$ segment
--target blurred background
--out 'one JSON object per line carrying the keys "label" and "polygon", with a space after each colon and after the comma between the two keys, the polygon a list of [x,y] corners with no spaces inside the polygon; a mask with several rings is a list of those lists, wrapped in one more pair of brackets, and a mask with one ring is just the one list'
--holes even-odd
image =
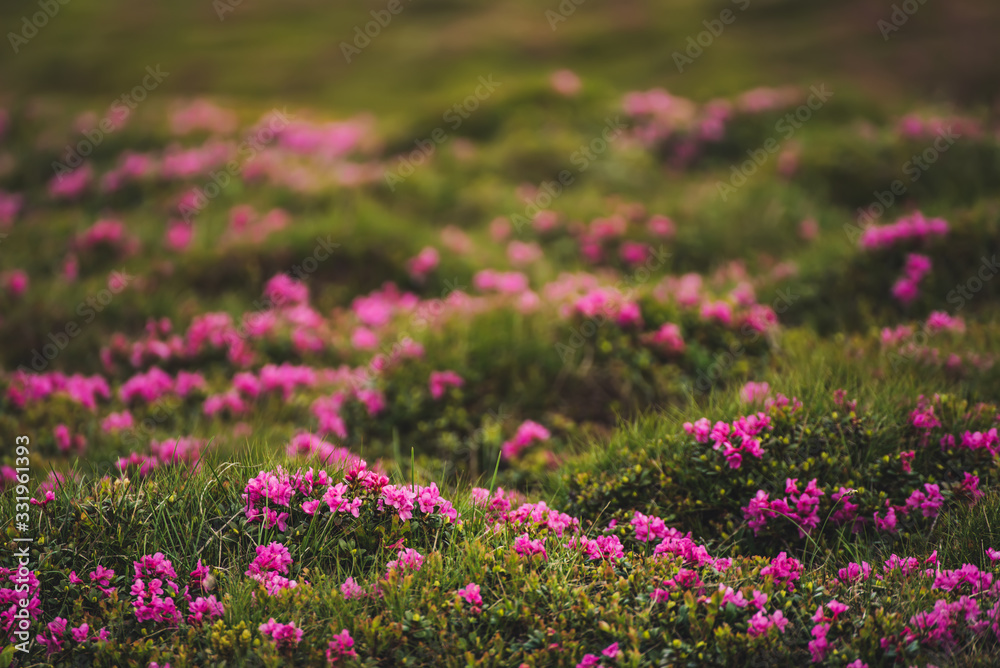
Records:
{"label": "blurred background", "polygon": [[[409,114],[454,91],[463,95],[470,79],[491,71],[499,81],[547,77],[553,69],[572,68],[586,80],[621,90],[659,85],[674,93],[702,100],[762,86],[823,83],[895,105],[918,99],[990,107],[996,104],[1000,75],[1000,5],[993,0],[723,0],[530,0],[399,0],[400,12],[348,63],[341,43],[354,44],[357,29],[388,8],[389,0],[337,3],[314,0],[50,0],[58,10],[38,32],[15,50],[11,34],[25,35],[24,19],[40,11],[39,0],[6,0],[0,4],[0,17],[8,43],[0,52],[0,90],[6,95],[42,94],[103,102],[133,87],[146,66],[159,64],[169,75],[170,96],[212,95],[272,103],[308,105],[346,113],[367,109],[383,114]],[[673,56],[728,8],[734,19],[694,63],[679,72]]]}

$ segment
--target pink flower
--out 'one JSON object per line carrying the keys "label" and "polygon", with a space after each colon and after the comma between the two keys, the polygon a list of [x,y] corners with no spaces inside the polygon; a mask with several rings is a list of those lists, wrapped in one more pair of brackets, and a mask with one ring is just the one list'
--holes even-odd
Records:
{"label": "pink flower", "polygon": [[296,646],[301,640],[303,636],[303,630],[296,628],[294,621],[287,624],[277,623],[274,618],[270,618],[267,622],[259,626],[259,631],[264,635],[270,636],[279,647],[288,648]]}
{"label": "pink flower", "polygon": [[172,250],[176,252],[182,252],[188,248],[193,238],[193,225],[182,221],[172,221],[168,227],[165,238],[166,245]]}
{"label": "pink flower", "polygon": [[23,270],[17,269],[6,273],[3,278],[4,286],[8,294],[15,299],[21,297],[28,287],[29,282],[27,273]]}
{"label": "pink flower", "polygon": [[618,642],[614,642],[603,650],[602,649],[602,654],[606,657],[613,660],[618,660],[624,654],[620,651]]}
{"label": "pink flower", "polygon": [[906,507],[911,511],[919,509],[922,512],[923,516],[928,518],[937,516],[944,502],[944,498],[940,491],[939,485],[926,483],[923,491],[919,490],[914,490],[906,502]]}
{"label": "pink flower", "polygon": [[353,577],[348,577],[340,587],[340,590],[345,600],[350,600],[365,597],[365,592],[363,588],[357,584]]}
{"label": "pink flower", "polygon": [[919,291],[918,284],[911,279],[903,277],[899,279],[894,285],[892,289],[892,295],[905,306],[914,301],[919,295]]}
{"label": "pink flower", "polygon": [[649,220],[647,224],[650,233],[660,237],[667,238],[673,237],[676,229],[673,221],[668,217],[660,215],[654,215]]}
{"label": "pink flower", "polygon": [[378,337],[373,331],[365,327],[358,327],[353,330],[351,338],[351,343],[354,348],[358,350],[372,350],[378,346]]}
{"label": "pink flower", "polygon": [[286,305],[304,304],[308,302],[309,296],[308,287],[303,283],[285,274],[278,274],[269,280],[265,287],[264,296],[271,301],[274,306],[279,307]]}
{"label": "pink flower", "polygon": [[803,240],[810,241],[816,238],[819,232],[819,227],[815,219],[810,218],[802,221],[799,227],[799,235]]}
{"label": "pink flower", "polygon": [[476,613],[480,612],[483,604],[483,600],[480,593],[480,586],[474,583],[470,583],[465,587],[456,591],[456,594],[468,603],[472,612]]}
{"label": "pink flower", "polygon": [[514,542],[514,547],[516,552],[521,555],[530,557],[537,554],[541,554],[543,559],[547,559],[547,553],[544,546],[545,538],[532,540],[527,533],[517,536]]}
{"label": "pink flower", "polygon": [[915,282],[919,281],[932,269],[932,262],[930,258],[923,255],[911,253],[907,255],[906,263],[904,268],[904,272],[906,276]]}
{"label": "pink flower", "polygon": [[187,620],[189,624],[194,625],[200,624],[204,621],[223,616],[225,611],[222,603],[218,601],[214,595],[207,597],[199,597],[190,603]]}
{"label": "pink flower", "polygon": [[850,562],[847,567],[838,570],[838,578],[845,583],[867,580],[870,576],[871,572],[871,566],[866,562],[857,563],[855,562]]}
{"label": "pink flower", "polygon": [[684,353],[685,345],[679,325],[671,323],[665,323],[654,333],[647,336],[646,340],[655,345],[660,346],[670,353]]}
{"label": "pink flower", "polygon": [[579,77],[573,71],[566,69],[562,69],[553,73],[550,78],[550,83],[553,89],[558,93],[564,96],[571,97],[576,95],[581,89],[582,83]]}
{"label": "pink flower", "polygon": [[419,571],[423,565],[424,557],[417,551],[410,548],[404,548],[400,550],[397,559],[392,560],[387,563],[387,577],[402,570]]}
{"label": "pink flower", "polygon": [[407,266],[411,277],[415,280],[421,281],[425,279],[427,275],[437,267],[439,263],[439,253],[434,247],[424,247],[418,255],[408,261]]}
{"label": "pink flower", "polygon": [[431,394],[434,399],[440,399],[445,393],[448,387],[460,387],[464,385],[464,380],[456,373],[449,370],[438,372],[431,372],[429,382],[429,389]]}
{"label": "pink flower", "polygon": [[756,403],[762,400],[768,396],[770,391],[769,383],[765,382],[759,383],[751,381],[745,384],[740,393],[741,398],[744,403]]}
{"label": "pink flower", "polygon": [[507,256],[511,263],[517,266],[522,266],[531,264],[540,260],[543,256],[543,252],[540,246],[534,242],[523,242],[515,240],[509,243],[507,249]]}
{"label": "pink flower", "polygon": [[266,546],[258,545],[256,549],[256,556],[244,574],[259,581],[263,581],[268,573],[276,573],[287,574],[293,561],[287,548],[279,543],[273,542]]}
{"label": "pink flower", "polygon": [[335,635],[328,645],[326,656],[329,665],[334,666],[341,658],[348,657],[356,658],[359,655],[353,650],[354,642],[347,629],[343,629],[340,634]]}
{"label": "pink flower", "polygon": [[378,501],[378,509],[382,511],[383,505],[397,509],[400,521],[406,521],[411,519],[417,495],[413,490],[404,486],[387,485],[382,488],[380,497]]}
{"label": "pink flower", "polygon": [[651,249],[648,245],[641,243],[629,241],[622,242],[620,250],[620,256],[625,263],[632,266],[640,265],[648,259],[651,253]]}
{"label": "pink flower", "polygon": [[131,428],[134,423],[131,413],[128,410],[117,413],[111,413],[101,423],[102,430],[107,433]]}
{"label": "pink flower", "polygon": [[504,443],[501,450],[504,458],[509,459],[516,457],[527,447],[536,441],[544,441],[550,439],[550,432],[543,426],[530,420],[526,420],[519,427],[513,439]]}
{"label": "pink flower", "polygon": [[715,302],[705,302],[702,307],[700,314],[702,319],[707,321],[713,319],[718,321],[724,325],[728,326],[732,324],[732,310],[730,304],[720,301]]}

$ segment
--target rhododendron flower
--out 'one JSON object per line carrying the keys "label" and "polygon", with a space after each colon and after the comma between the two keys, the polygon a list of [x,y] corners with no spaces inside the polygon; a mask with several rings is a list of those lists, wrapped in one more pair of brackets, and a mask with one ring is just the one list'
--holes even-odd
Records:
{"label": "rhododendron flower", "polygon": [[619,648],[618,642],[614,642],[603,650],[602,651],[602,655],[608,658],[616,661],[624,655]]}
{"label": "rhododendron flower", "polygon": [[120,411],[122,412],[109,414],[101,423],[102,430],[107,433],[131,428],[134,423],[133,417],[129,411]]}
{"label": "rhododendron flower", "polygon": [[676,229],[673,221],[668,217],[660,215],[653,215],[647,223],[647,227],[651,233],[657,236],[665,238],[669,238],[674,236]]}
{"label": "rhododendron flower", "polygon": [[523,266],[531,264],[540,260],[543,256],[543,252],[541,248],[537,243],[533,242],[528,243],[515,240],[509,243],[507,249],[507,256],[511,263],[517,266]]}
{"label": "rhododendron flower", "polygon": [[938,485],[929,483],[925,483],[923,492],[918,489],[913,491],[906,502],[906,507],[911,511],[920,509],[924,517],[935,517],[939,513],[940,509],[944,502],[944,498],[941,493]]}
{"label": "rhododendron flower", "polygon": [[431,394],[434,399],[440,399],[445,393],[448,387],[460,387],[464,385],[464,379],[456,373],[449,370],[437,372],[431,372],[429,380],[429,389]]}
{"label": "rhododendron flower", "polygon": [[357,658],[357,653],[353,650],[354,642],[347,629],[343,629],[339,634],[335,635],[328,645],[326,656],[329,665],[336,665],[340,659],[346,657]]}
{"label": "rhododendron flower", "polygon": [[3,285],[8,294],[15,299],[21,297],[27,289],[29,282],[27,273],[19,269],[8,272],[2,276]]}
{"label": "rhododendron flower", "polygon": [[838,570],[838,578],[844,582],[848,583],[860,580],[867,580],[870,576],[871,572],[871,568],[868,563],[863,561],[862,563],[850,562],[847,567]]}
{"label": "rhododendron flower", "polygon": [[546,441],[551,437],[550,432],[543,426],[530,420],[527,420],[519,426],[514,438],[504,443],[502,447],[501,451],[505,459],[510,459],[516,457],[526,448],[536,441]]}
{"label": "rhododendron flower", "polygon": [[352,577],[348,577],[340,586],[340,590],[345,600],[350,600],[365,597],[365,590],[359,585],[356,582]]}
{"label": "rhododendron flower", "polygon": [[744,403],[755,403],[767,397],[770,391],[770,385],[766,382],[759,383],[751,381],[745,384],[740,393],[741,399]]}
{"label": "rhododendron flower", "polygon": [[259,626],[259,631],[264,635],[269,636],[274,640],[278,647],[285,648],[290,648],[296,646],[301,640],[303,636],[303,631],[295,626],[294,622],[286,624],[278,623],[273,617]]}
{"label": "rhododendron flower", "polygon": [[257,579],[269,572],[288,573],[288,568],[293,561],[287,548],[278,542],[273,542],[266,546],[260,545],[256,547],[256,556],[244,574],[252,578]]}
{"label": "rhododendron flower", "polygon": [[168,227],[165,238],[166,245],[172,250],[176,252],[183,252],[189,247],[193,239],[193,225],[182,221],[172,221]]}
{"label": "rhododendron flower", "polygon": [[358,350],[372,350],[378,346],[378,337],[373,331],[365,327],[356,327],[351,334],[351,343],[354,348]]}
{"label": "rhododendron flower", "polygon": [[424,557],[416,550],[409,548],[404,548],[399,551],[397,558],[387,563],[387,577],[402,570],[419,571],[423,565]]}
{"label": "rhododendron flower", "polygon": [[903,304],[907,305],[914,301],[919,295],[919,288],[917,283],[908,277],[905,277],[900,279],[894,284],[891,292],[894,297]]}
{"label": "rhododendron flower", "polygon": [[541,554],[543,559],[547,559],[547,553],[544,546],[545,538],[531,540],[527,533],[517,536],[514,542],[515,551],[520,555],[529,557],[537,554]]}
{"label": "rhododendron flower", "polygon": [[581,89],[582,83],[578,75],[571,70],[566,69],[562,69],[553,73],[550,77],[550,84],[555,91],[560,94],[569,97],[575,96]]}
{"label": "rhododendron flower", "polygon": [[464,600],[470,606],[470,610],[474,613],[480,612],[483,604],[483,600],[480,593],[480,586],[474,583],[469,583],[466,587],[456,590],[456,594]]}
{"label": "rhododendron flower", "polygon": [[435,269],[439,263],[439,253],[434,247],[426,247],[421,250],[419,254],[407,262],[408,271],[414,280],[423,281],[429,273]]}
{"label": "rhododendron flower", "polygon": [[659,346],[671,353],[684,353],[685,345],[679,325],[671,323],[665,323],[661,328],[654,333],[645,335],[645,340],[652,344]]}
{"label": "rhododendron flower", "polygon": [[187,622],[192,625],[200,624],[204,621],[223,616],[225,611],[222,603],[216,600],[216,597],[214,595],[207,597],[199,597],[190,603]]}
{"label": "rhododendron flower", "polygon": [[301,304],[308,302],[309,296],[308,287],[303,283],[285,274],[277,274],[269,280],[264,289],[264,295],[273,305],[278,306]]}

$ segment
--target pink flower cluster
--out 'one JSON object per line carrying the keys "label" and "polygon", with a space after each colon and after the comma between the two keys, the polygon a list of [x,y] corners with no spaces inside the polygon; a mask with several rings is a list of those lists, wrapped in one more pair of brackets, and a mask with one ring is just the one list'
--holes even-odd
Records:
{"label": "pink flower cluster", "polygon": [[134,598],[133,605],[138,622],[153,621],[171,626],[178,625],[181,618],[174,599],[180,592],[175,580],[177,576],[172,564],[161,552],[153,555],[146,555],[134,563],[135,579],[130,591]]}
{"label": "pink flower cluster", "polygon": [[495,291],[504,294],[511,294],[515,295],[525,292],[529,287],[529,282],[527,276],[520,272],[500,272],[490,269],[485,269],[476,273],[473,278],[473,286],[481,292]]}
{"label": "pink flower cluster", "polygon": [[456,590],[456,595],[464,600],[469,606],[470,611],[474,614],[481,612],[483,603],[480,586],[470,582],[463,588]]}
{"label": "pink flower cluster", "polygon": [[328,644],[326,655],[328,664],[332,666],[337,664],[342,658],[357,658],[357,653],[352,649],[355,643],[347,629],[343,629],[339,634],[334,635],[332,640]]}
{"label": "pink flower cluster", "polygon": [[521,452],[535,442],[543,442],[549,439],[551,435],[549,431],[543,426],[531,420],[525,420],[518,428],[514,438],[505,442],[502,446],[501,451],[505,459],[512,459],[520,455]]}
{"label": "pink flower cluster", "polygon": [[901,218],[894,223],[889,225],[868,227],[860,236],[859,243],[861,247],[870,250],[888,248],[902,241],[913,240],[922,241],[933,236],[945,236],[950,228],[945,220],[939,218],[928,220],[918,211],[909,216]]}
{"label": "pink flower cluster", "polygon": [[734,469],[740,468],[744,454],[748,454],[758,459],[762,459],[764,452],[758,434],[767,429],[773,429],[771,418],[763,413],[741,417],[729,424],[721,421],[712,426],[707,418],[702,418],[694,423],[686,422],[682,425],[686,432],[694,436],[697,442],[702,443],[714,442],[713,449],[722,451],[730,467]]}
{"label": "pink flower cluster", "polygon": [[303,638],[304,632],[295,626],[295,622],[291,622],[286,624],[277,622],[273,617],[266,622],[260,625],[258,629],[260,633],[271,638],[275,643],[278,648],[285,649],[295,648]]}
{"label": "pink flower cluster", "polygon": [[799,492],[797,479],[786,479],[785,498],[769,499],[769,494],[763,490],[759,490],[755,496],[743,510],[744,516],[756,535],[765,527],[769,518],[778,517],[785,517],[796,523],[800,537],[810,534],[820,523],[820,518],[817,512],[821,497],[826,494],[817,486],[817,479],[811,480],[803,491]]}
{"label": "pink flower cluster", "polygon": [[624,557],[624,552],[623,547],[617,535],[604,535],[593,539],[589,539],[585,536],[573,537],[567,542],[567,547],[571,549],[579,548],[592,561],[604,559],[608,559],[615,560]]}
{"label": "pink flower cluster", "polygon": [[422,281],[438,266],[440,257],[438,251],[432,247],[424,247],[419,254],[407,262],[407,267],[411,277],[417,281]]}
{"label": "pink flower cluster", "polygon": [[667,527],[661,518],[653,516],[648,516],[640,512],[636,511],[630,523],[633,528],[635,539],[641,542],[661,541],[655,546],[653,553],[657,556],[662,555],[680,556],[688,563],[698,566],[710,565],[720,571],[727,570],[730,560],[713,558],[705,546],[699,544],[692,540],[690,532],[686,535],[671,527]]}
{"label": "pink flower cluster", "polygon": [[128,404],[138,399],[146,403],[152,403],[163,396],[171,393],[182,398],[186,397],[194,390],[205,390],[206,382],[202,374],[182,371],[178,372],[176,379],[154,366],[145,373],[138,373],[123,383],[119,389],[119,397],[123,403]]}
{"label": "pink flower cluster", "polygon": [[23,409],[26,405],[39,402],[56,393],[65,393],[73,401],[91,410],[96,410],[98,397],[110,399],[110,389],[107,382],[102,376],[96,375],[88,377],[78,374],[70,376],[57,372],[35,374],[22,371],[17,371],[11,374],[6,396],[16,408]]}
{"label": "pink flower cluster", "polygon": [[770,385],[766,382],[759,383],[752,381],[748,381],[740,391],[741,400],[745,403],[752,404],[760,402],[768,396],[770,392]]}
{"label": "pink flower cluster", "polygon": [[447,369],[446,371],[435,371],[431,372],[429,380],[429,390],[433,399],[440,399],[445,393],[448,387],[460,387],[464,385],[464,379],[456,373]]}
{"label": "pink flower cluster", "polygon": [[135,467],[141,476],[148,475],[152,470],[164,467],[184,465],[196,471],[200,463],[204,448],[206,444],[204,440],[191,437],[182,437],[163,441],[151,441],[149,445],[149,455],[132,452],[127,457],[119,458],[116,464],[117,468],[122,471]]}
{"label": "pink flower cluster", "polygon": [[21,621],[15,615],[18,611],[20,601],[24,601],[28,604],[22,607],[27,613],[29,622],[40,618],[42,614],[40,595],[40,582],[33,571],[22,570],[0,566],[0,637],[10,640],[11,644],[16,643],[14,632],[25,630],[20,627]]}
{"label": "pink flower cluster", "polygon": [[517,553],[523,556],[530,557],[538,554],[542,555],[542,559],[547,559],[547,553],[545,547],[545,538],[531,539],[527,532],[516,537],[514,543],[514,548]]}
{"label": "pink flower cluster", "polygon": [[260,545],[256,546],[256,557],[250,564],[245,574],[265,587],[269,595],[275,595],[282,590],[298,587],[298,582],[284,577],[289,571],[289,567],[293,562],[291,555],[285,546],[275,541],[266,546]]}
{"label": "pink flower cluster", "polygon": [[685,344],[682,336],[680,327],[672,323],[665,323],[656,332],[643,334],[643,341],[650,345],[661,349],[668,353],[675,354],[683,353],[685,349]]}
{"label": "pink flower cluster", "polygon": [[785,584],[790,591],[794,586],[794,582],[798,580],[803,569],[802,564],[797,560],[788,556],[783,550],[766,566],[760,572],[761,577],[772,576],[776,584]]}
{"label": "pink flower cluster", "polygon": [[408,548],[401,548],[396,559],[390,560],[387,564],[387,570],[386,577],[405,571],[411,571],[415,572],[420,570],[424,561],[424,556],[414,549]]}
{"label": "pink flower cluster", "polygon": [[325,464],[332,466],[338,469],[343,469],[360,461],[358,457],[345,448],[333,445],[314,434],[302,432],[292,437],[286,448],[286,454],[290,457],[317,457]]}
{"label": "pink flower cluster", "polygon": [[919,285],[932,266],[932,262],[928,256],[910,253],[907,257],[903,276],[897,280],[892,289],[892,295],[904,305],[910,304],[919,294]]}

